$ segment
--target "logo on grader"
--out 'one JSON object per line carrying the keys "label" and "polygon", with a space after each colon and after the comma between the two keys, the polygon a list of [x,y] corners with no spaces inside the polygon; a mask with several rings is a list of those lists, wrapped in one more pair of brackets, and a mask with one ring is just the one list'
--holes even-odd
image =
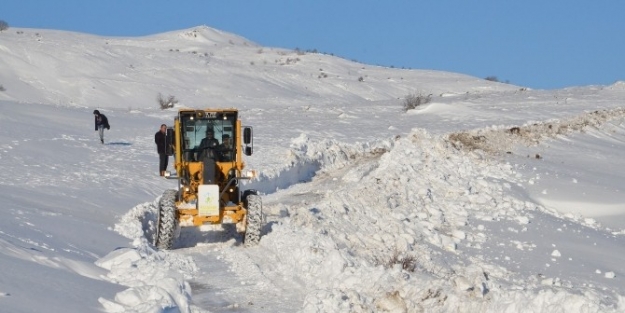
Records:
{"label": "logo on grader", "polygon": [[217,185],[200,185],[198,192],[199,193],[198,198],[202,200],[198,203],[199,207],[199,215],[206,216],[214,216],[219,215],[219,189]]}

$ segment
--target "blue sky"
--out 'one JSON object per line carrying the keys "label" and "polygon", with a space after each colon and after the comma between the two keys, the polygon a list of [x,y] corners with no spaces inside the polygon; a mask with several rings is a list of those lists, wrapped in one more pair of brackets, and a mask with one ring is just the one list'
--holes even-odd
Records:
{"label": "blue sky", "polygon": [[68,30],[107,36],[141,36],[205,25],[242,36],[263,46],[289,48],[314,49],[364,63],[401,68],[430,69],[462,73],[478,77],[496,76],[499,80],[537,89],[551,89],[584,85],[606,85],[625,78],[625,1],[615,0],[589,1],[569,0],[485,1],[447,0],[433,1],[401,0],[376,1],[372,0],[274,0],[252,1],[234,0],[220,1],[198,0],[177,1],[165,0],[56,0],[8,0],[1,5],[0,19],[15,27]]}

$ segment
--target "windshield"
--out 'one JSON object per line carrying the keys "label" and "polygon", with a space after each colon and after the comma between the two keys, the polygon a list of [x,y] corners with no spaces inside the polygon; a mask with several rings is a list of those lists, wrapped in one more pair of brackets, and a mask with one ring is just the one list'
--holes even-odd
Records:
{"label": "windshield", "polygon": [[[195,112],[183,112],[180,117],[182,133],[182,145],[183,152],[197,152],[200,148],[203,139],[207,137],[207,133],[212,131],[212,135],[218,142],[221,146],[225,137],[232,138],[236,138],[235,129],[236,113],[230,112],[202,112],[200,115]],[[193,153],[184,153],[184,158],[188,161],[196,161],[197,155]]]}

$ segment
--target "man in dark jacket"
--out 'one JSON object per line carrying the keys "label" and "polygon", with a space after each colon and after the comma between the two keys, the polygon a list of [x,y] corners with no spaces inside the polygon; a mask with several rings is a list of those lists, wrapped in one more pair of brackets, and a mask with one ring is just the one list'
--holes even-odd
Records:
{"label": "man in dark jacket", "polygon": [[199,152],[197,158],[200,161],[207,157],[215,159],[216,155],[216,150],[219,146],[219,142],[214,136],[214,132],[212,128],[208,128],[206,131],[206,137],[202,139],[199,148]]}
{"label": "man in dark jacket", "polygon": [[168,162],[167,145],[166,134],[167,128],[166,124],[162,124],[159,131],[155,135],[155,142],[157,146],[157,151],[159,155],[159,164],[160,176],[164,176],[166,169],[167,171]]}
{"label": "man in dark jacket", "polygon": [[103,114],[101,114],[98,110],[94,110],[93,112],[95,119],[95,131],[99,131],[99,135],[102,145],[104,142],[103,138],[104,136],[104,129],[110,129],[110,126],[107,117]]}
{"label": "man in dark jacket", "polygon": [[222,144],[219,145],[217,149],[219,153],[219,161],[226,162],[234,161],[233,160],[233,151],[232,142],[229,134],[223,134],[222,137]]}

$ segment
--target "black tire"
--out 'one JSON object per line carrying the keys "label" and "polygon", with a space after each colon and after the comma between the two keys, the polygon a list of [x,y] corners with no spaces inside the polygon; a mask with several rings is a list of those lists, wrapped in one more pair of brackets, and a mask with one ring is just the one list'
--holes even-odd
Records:
{"label": "black tire", "polygon": [[172,249],[176,235],[176,231],[178,226],[178,222],[176,214],[176,207],[175,203],[177,191],[172,189],[165,191],[159,202],[158,209],[157,229],[156,229],[154,245],[159,249],[164,250]]}
{"label": "black tire", "polygon": [[258,244],[260,240],[261,236],[261,231],[263,222],[262,209],[262,200],[260,196],[253,194],[251,194],[246,197],[247,208],[246,206],[247,213],[246,216],[246,229],[243,241],[246,246],[254,246]]}

